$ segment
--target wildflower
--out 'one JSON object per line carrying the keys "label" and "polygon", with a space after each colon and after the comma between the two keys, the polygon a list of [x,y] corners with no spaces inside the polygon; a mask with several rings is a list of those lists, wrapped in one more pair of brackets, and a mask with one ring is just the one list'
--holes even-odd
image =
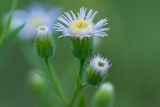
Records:
{"label": "wildflower", "polygon": [[[43,7],[40,5],[33,5],[27,10],[29,11],[20,10],[16,10],[14,13],[11,24],[11,29],[12,29],[25,23],[25,26],[24,27],[20,33],[20,38],[23,39],[34,39],[35,37],[35,31],[37,26],[45,22],[46,23],[50,25],[50,26],[54,24],[56,20],[59,15],[60,11],[59,10],[54,8],[49,11],[48,11]],[[8,17],[7,15],[6,19]]]}
{"label": "wildflower", "polygon": [[87,14],[86,15],[87,9],[83,7],[81,9],[80,7],[80,12],[78,12],[78,16],[77,17],[75,13],[73,13],[73,11],[63,13],[66,14],[61,16],[58,19],[59,22],[56,25],[56,30],[62,32],[63,35],[61,36],[71,37],[71,40],[73,45],[73,49],[72,51],[74,56],[82,60],[84,60],[91,56],[92,56],[93,52],[93,37],[102,36],[107,36],[106,30],[107,32],[108,28],[103,28],[103,26],[107,24],[107,20],[106,19],[102,19],[96,23],[93,22],[94,19],[97,13],[97,11],[93,11],[91,8]]}
{"label": "wildflower", "polygon": [[99,84],[100,84],[104,77],[111,65],[109,64],[109,60],[100,56],[101,55],[96,55],[95,57],[90,60],[90,62],[89,66],[87,70],[87,82],[92,85],[95,86]]}
{"label": "wildflower", "polygon": [[97,11],[93,11],[91,8],[87,14],[86,13],[87,9],[83,7],[81,9],[80,7],[80,12],[78,12],[78,16],[77,17],[71,10],[69,14],[69,12],[65,12],[65,15],[63,15],[58,18],[59,22],[57,24],[57,31],[61,31],[63,34],[63,36],[67,36],[80,38],[81,39],[87,37],[106,36],[107,36],[106,30],[107,32],[109,28],[103,28],[103,26],[107,24],[107,19],[102,19],[96,23],[93,22],[93,21],[95,17],[98,12]]}
{"label": "wildflower", "polygon": [[44,24],[40,25],[39,25],[36,30],[36,34],[35,43],[38,55],[41,57],[46,59],[53,55],[54,46],[53,41],[52,34],[51,30],[48,25]]}

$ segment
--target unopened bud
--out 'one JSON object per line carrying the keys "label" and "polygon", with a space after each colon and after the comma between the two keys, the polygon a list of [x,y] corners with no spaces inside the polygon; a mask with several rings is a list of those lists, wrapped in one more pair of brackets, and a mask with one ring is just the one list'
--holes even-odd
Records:
{"label": "unopened bud", "polygon": [[94,103],[93,101],[94,105],[93,103],[94,107],[112,107],[114,96],[114,88],[112,84],[108,82],[103,84],[102,84],[98,90],[97,90],[94,101]]}
{"label": "unopened bud", "polygon": [[34,70],[29,74],[28,79],[28,81],[30,86],[32,90],[32,91],[36,92],[40,92],[40,93],[44,91],[46,88],[47,87],[46,82],[44,76],[42,72],[38,70]]}
{"label": "unopened bud", "polygon": [[40,57],[47,59],[48,58],[53,55],[54,47],[52,35],[50,28],[46,25],[41,25],[37,27],[36,31],[36,35],[35,42],[37,53],[39,56]]}
{"label": "unopened bud", "polygon": [[108,60],[107,59],[100,56],[101,55],[96,55],[95,57],[90,60],[90,63],[88,68],[86,72],[87,72],[87,80],[88,84],[93,85],[91,86],[96,86],[100,84],[104,78],[104,77],[106,73],[110,67],[112,65],[110,65]]}

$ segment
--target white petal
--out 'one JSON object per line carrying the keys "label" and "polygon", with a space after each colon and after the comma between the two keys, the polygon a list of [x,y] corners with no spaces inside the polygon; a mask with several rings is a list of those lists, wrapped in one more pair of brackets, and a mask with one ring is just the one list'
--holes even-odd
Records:
{"label": "white petal", "polygon": [[100,21],[95,24],[94,28],[97,29],[98,29],[107,24],[107,20],[105,19],[101,19]]}
{"label": "white petal", "polygon": [[98,12],[96,10],[92,15],[90,19],[92,22]]}

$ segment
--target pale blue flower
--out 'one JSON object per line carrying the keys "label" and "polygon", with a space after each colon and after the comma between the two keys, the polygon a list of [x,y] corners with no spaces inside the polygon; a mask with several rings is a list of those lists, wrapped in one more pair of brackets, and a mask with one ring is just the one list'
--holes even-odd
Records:
{"label": "pale blue flower", "polygon": [[107,21],[107,19],[102,19],[96,23],[93,22],[93,21],[95,17],[98,12],[97,11],[93,11],[91,8],[87,14],[87,9],[83,7],[81,8],[80,9],[80,13],[79,11],[77,15],[71,11],[69,12],[65,12],[64,15],[60,16],[58,19],[59,22],[56,24],[56,28],[58,32],[59,31],[63,33],[63,36],[68,36],[81,38],[82,39],[84,37],[90,37],[103,36],[107,36],[106,30],[107,31],[110,29],[108,28],[104,28],[103,29],[104,25],[108,24]]}
{"label": "pale blue flower", "polygon": [[14,28],[24,23],[25,23],[25,25],[23,29],[20,33],[20,38],[25,39],[34,39],[35,35],[35,31],[38,25],[43,24],[44,22],[48,24],[50,26],[52,26],[55,22],[60,13],[61,12],[57,9],[53,8],[48,11],[43,7],[40,5],[33,5],[27,10],[29,11],[19,10],[15,11],[14,16],[13,14],[13,19],[11,24],[11,28]]}

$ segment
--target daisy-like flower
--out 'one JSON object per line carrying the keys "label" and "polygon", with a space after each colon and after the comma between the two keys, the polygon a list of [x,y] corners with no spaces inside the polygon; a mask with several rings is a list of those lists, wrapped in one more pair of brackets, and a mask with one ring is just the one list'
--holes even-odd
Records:
{"label": "daisy-like flower", "polygon": [[36,29],[35,46],[36,44],[37,54],[40,55],[38,56],[46,59],[53,55],[54,47],[54,45],[52,37],[52,33],[50,27],[45,24],[41,24],[43,25],[39,25]]}
{"label": "daisy-like flower", "polygon": [[90,67],[97,72],[103,75],[104,74],[105,74],[110,67],[112,65],[109,64],[109,60],[106,58],[100,56],[102,55],[97,54],[99,55],[97,55],[93,58],[90,60]]}
{"label": "daisy-like flower", "polygon": [[104,78],[104,77],[106,73],[110,67],[111,65],[109,64],[109,60],[106,60],[108,59],[101,57],[99,54],[97,55],[90,60],[89,66],[87,70],[87,80],[88,84],[90,84],[94,86],[99,85]]}
{"label": "daisy-like flower", "polygon": [[57,29],[57,31],[59,31],[63,33],[63,36],[77,37],[81,39],[83,39],[85,37],[90,37],[103,36],[107,36],[106,30],[107,31],[110,29],[108,28],[103,28],[107,23],[107,19],[102,19],[96,23],[93,22],[93,21],[95,17],[98,12],[91,9],[90,9],[87,14],[87,9],[83,7],[81,9],[80,7],[80,12],[78,12],[78,15],[77,15],[71,11],[69,12],[65,12],[64,15],[63,15],[58,18],[59,22],[58,22],[56,27]]}
{"label": "daisy-like flower", "polygon": [[[60,13],[59,9],[53,8],[49,10],[49,11],[42,6],[40,5],[32,5],[27,11],[23,10],[16,10],[14,13],[11,24],[11,29],[15,29],[14,28],[19,26],[23,24],[25,24],[24,28],[21,31],[19,35],[20,35],[20,38],[25,40],[28,39],[34,39],[35,37],[35,31],[37,26],[44,23],[44,21],[51,26],[56,22],[56,20],[58,17]],[[6,17],[7,18],[8,14]]]}

